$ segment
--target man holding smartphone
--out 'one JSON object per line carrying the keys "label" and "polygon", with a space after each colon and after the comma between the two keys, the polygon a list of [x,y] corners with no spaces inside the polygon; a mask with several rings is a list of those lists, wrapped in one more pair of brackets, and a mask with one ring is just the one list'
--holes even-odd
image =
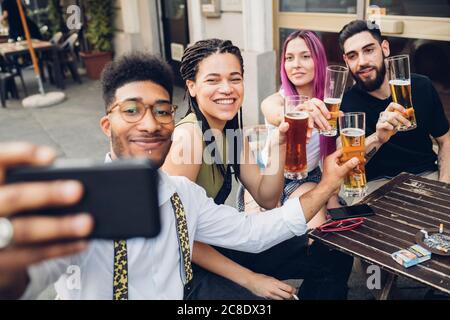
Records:
{"label": "man holding smartphone", "polygon": [[[155,239],[136,239],[117,241],[93,241],[86,250],[79,254],[44,262],[26,269],[17,267],[0,274],[0,286],[3,279],[9,279],[0,291],[13,293],[12,297],[33,298],[54,281],[59,298],[68,299],[183,299],[183,291],[191,279],[190,256],[194,239],[206,243],[242,251],[257,252],[267,249],[287,239],[304,234],[307,228],[306,224],[339,188],[346,173],[358,165],[358,159],[354,158],[341,166],[337,162],[342,153],[338,151],[325,160],[323,179],[316,188],[298,199],[292,199],[283,206],[258,215],[245,216],[232,207],[218,206],[206,194],[205,190],[184,177],[169,177],[160,171],[158,194],[162,226],[161,233]],[[108,66],[103,75],[103,95],[106,106],[106,114],[100,121],[103,131],[110,139],[110,152],[106,161],[113,161],[120,158],[143,157],[150,159],[158,168],[163,164],[172,143],[171,138],[174,128],[174,114],[175,108],[172,104],[173,87],[171,69],[167,64],[154,56],[136,53],[122,57]],[[81,271],[80,287],[72,288],[67,286],[67,269],[71,266],[78,266]],[[347,277],[338,284],[340,290],[346,293]]]}

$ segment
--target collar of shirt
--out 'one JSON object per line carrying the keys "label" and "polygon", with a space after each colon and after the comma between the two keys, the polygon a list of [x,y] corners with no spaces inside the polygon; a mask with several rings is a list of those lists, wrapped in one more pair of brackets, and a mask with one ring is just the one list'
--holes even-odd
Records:
{"label": "collar of shirt", "polygon": [[[158,196],[159,206],[162,206],[165,202],[169,201],[172,196],[176,191],[176,187],[175,186],[166,173],[165,173],[160,169],[158,169],[158,174],[159,178],[158,185]],[[105,157],[105,163],[110,163],[113,161],[110,153],[107,153]]]}

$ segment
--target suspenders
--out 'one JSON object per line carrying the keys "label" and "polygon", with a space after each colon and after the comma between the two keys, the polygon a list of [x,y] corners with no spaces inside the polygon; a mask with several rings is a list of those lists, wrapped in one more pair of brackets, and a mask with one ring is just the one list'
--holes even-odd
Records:
{"label": "suspenders", "polygon": [[[180,257],[182,264],[180,264],[180,274],[184,287],[184,296],[186,297],[189,293],[191,289],[191,283],[193,278],[193,274],[190,255],[189,237],[185,211],[179,195],[176,193],[171,197],[171,201],[176,221],[176,231],[178,239],[180,253]],[[126,240],[118,240],[114,242],[114,263],[113,300],[128,300],[128,266],[127,247]]]}
{"label": "suspenders", "polygon": [[180,272],[182,281],[184,286],[184,298],[188,295],[191,289],[191,284],[193,277],[192,265],[191,263],[190,252],[189,237],[185,212],[184,207],[178,194],[176,192],[171,198],[172,206],[174,210],[176,221],[176,226],[181,258],[183,263],[180,267],[181,268]]}

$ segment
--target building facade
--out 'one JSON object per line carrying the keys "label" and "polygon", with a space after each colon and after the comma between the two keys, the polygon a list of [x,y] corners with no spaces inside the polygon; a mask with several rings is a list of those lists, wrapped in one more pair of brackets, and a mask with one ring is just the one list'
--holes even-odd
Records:
{"label": "building facade", "polygon": [[[277,90],[279,83],[279,62],[280,47],[289,33],[297,29],[307,29],[316,31],[323,41],[330,63],[343,63],[337,43],[337,33],[347,23],[355,19],[375,19],[380,25],[384,36],[390,41],[393,54],[410,53],[413,71],[429,76],[434,82],[444,103],[448,117],[450,118],[450,29],[450,3],[445,0],[302,0],[116,0],[117,13],[116,17],[117,33],[115,43],[116,53],[120,54],[132,50],[146,50],[163,55],[177,72],[182,52],[186,46],[199,40],[213,37],[232,40],[234,44],[242,49],[245,66],[245,81],[244,120],[246,124],[255,124],[264,121],[258,107],[263,99]],[[178,84],[182,84],[178,78]]]}

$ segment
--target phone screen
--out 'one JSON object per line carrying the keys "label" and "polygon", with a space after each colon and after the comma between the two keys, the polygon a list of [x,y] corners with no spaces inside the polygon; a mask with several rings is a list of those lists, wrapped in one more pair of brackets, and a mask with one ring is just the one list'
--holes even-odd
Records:
{"label": "phone screen", "polygon": [[328,210],[328,213],[332,220],[340,220],[349,218],[360,217],[370,216],[375,214],[372,208],[366,204],[361,205],[342,207]]}

